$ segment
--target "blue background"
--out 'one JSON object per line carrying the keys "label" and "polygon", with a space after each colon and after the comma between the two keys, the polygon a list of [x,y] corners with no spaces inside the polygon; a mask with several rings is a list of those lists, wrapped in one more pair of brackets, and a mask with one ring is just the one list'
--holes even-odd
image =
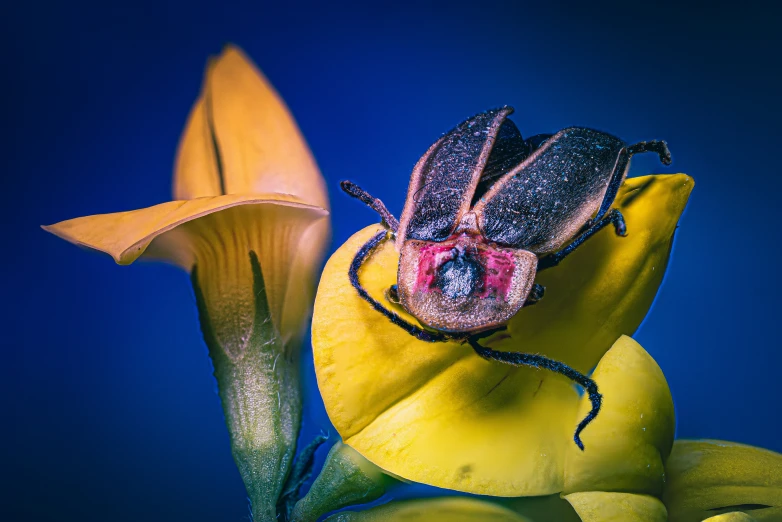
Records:
{"label": "blue background", "polygon": [[[106,256],[82,251],[36,228],[40,225],[88,214],[140,208],[168,200],[174,151],[186,116],[199,90],[206,58],[229,40],[242,46],[278,88],[295,115],[329,183],[334,210],[334,247],[376,217],[337,191],[338,180],[352,178],[400,212],[412,164],[437,136],[465,117],[499,104],[516,106],[515,120],[525,136],[578,124],[607,130],[630,142],[663,137],[671,146],[675,164],[666,169],[649,154],[634,160],[631,174],[686,171],[697,184],[680,227],[669,272],[652,311],[636,336],[664,370],[677,402],[678,436],[722,438],[782,450],[780,431],[779,255],[780,34],[778,13],[752,2],[704,8],[622,3],[440,4],[358,6],[219,2],[81,2],[69,3],[26,2],[2,7],[2,227],[2,446],[1,520],[159,521],[248,520],[248,509],[242,484],[234,466],[187,275],[169,266],[142,263],[119,268]],[[305,359],[308,400],[303,438],[331,427],[317,396],[311,359]]]}

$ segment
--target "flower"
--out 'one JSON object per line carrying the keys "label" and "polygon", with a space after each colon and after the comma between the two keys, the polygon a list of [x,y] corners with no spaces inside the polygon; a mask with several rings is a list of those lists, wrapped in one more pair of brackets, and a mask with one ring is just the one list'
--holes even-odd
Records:
{"label": "flower", "polygon": [[204,337],[210,351],[229,428],[234,456],[252,500],[255,520],[275,520],[275,507],[293,457],[301,412],[297,362],[299,341],[309,316],[317,273],[330,233],[326,185],[307,146],[285,104],[266,79],[237,48],[229,45],[217,59],[209,61],[201,94],[193,106],[179,146],[173,182],[174,200],[144,209],[76,218],[43,228],[74,243],[108,253],[120,264],[129,264],[140,257],[169,261],[191,272]]}
{"label": "flower", "polygon": [[[555,496],[533,498],[495,499],[490,502],[458,497],[397,501],[363,511],[343,511],[328,518],[328,522],[379,522],[399,520],[403,514],[406,520],[461,520],[465,522],[486,520],[519,521],[531,522],[549,520],[564,522],[732,522],[776,521],[782,519],[782,455],[763,449],[730,442],[709,440],[679,440],[674,443],[666,468],[665,491],[662,502],[654,496],[629,492],[587,491],[562,495],[564,501]],[[637,356],[640,352],[630,349],[624,355]]]}
{"label": "flower", "polygon": [[712,516],[738,512],[744,512],[745,517],[736,514],[731,517],[715,518],[715,522],[742,521],[750,520],[765,521],[782,520],[782,455],[772,451],[736,443],[716,440],[677,440],[666,466],[667,476],[663,499],[668,509],[671,522],[698,522]]}
{"label": "flower", "polygon": [[[563,490],[557,495],[495,499],[490,503],[460,498],[395,502],[361,512],[345,511],[331,517],[331,521],[374,521],[397,520],[403,516],[413,520],[449,520],[464,501],[464,511],[459,511],[462,520],[556,520],[562,522],[602,522],[614,520],[625,522],[699,522],[703,520],[718,522],[742,522],[779,520],[782,515],[782,455],[762,449],[721,441],[673,441],[675,422],[673,402],[669,387],[658,365],[640,345],[627,336],[621,336],[602,358],[592,375],[605,396],[603,410],[583,436],[588,452],[568,448],[563,471]],[[337,443],[327,458],[323,470],[308,494],[294,509],[293,522],[306,522],[347,505],[371,501],[389,488],[399,486],[349,446]],[[591,407],[588,397],[581,397],[573,422],[582,417]],[[561,438],[570,438],[572,432],[565,432]]]}
{"label": "flower", "polygon": [[[584,444],[590,444],[588,453],[573,449],[565,457],[562,497],[573,506],[551,499],[543,505],[538,501],[532,503],[525,499],[520,499],[507,506],[532,519],[538,513],[563,513],[578,512],[584,520],[601,520],[592,515],[614,510],[618,513],[637,513],[639,520],[666,520],[665,508],[660,499],[665,475],[663,465],[672,447],[675,423],[672,397],[666,381],[656,363],[643,348],[629,337],[623,336],[615,342],[598,364],[593,377],[606,395],[603,412],[596,420]],[[352,503],[367,502],[380,495],[390,484],[387,479],[383,482],[380,470],[347,445],[338,443],[327,458],[323,471],[308,494],[294,509],[293,522],[316,520],[318,516]],[[589,410],[590,402],[587,397],[576,398],[580,415]],[[572,431],[553,435],[564,440],[572,440]],[[572,408],[571,423],[576,421],[576,408]]]}
{"label": "flower", "polygon": [[[570,382],[559,375],[529,368],[516,368],[482,360],[467,346],[453,342],[430,344],[415,339],[391,323],[360,298],[348,281],[348,267],[357,249],[380,228],[373,225],[355,234],[328,261],[317,292],[312,329],[316,374],[327,412],[345,442],[381,468],[406,479],[455,490],[498,496],[544,495],[564,491],[576,477],[566,478],[565,464],[574,448],[572,437],[577,421],[578,395]],[[681,174],[628,178],[616,200],[628,223],[628,237],[618,237],[609,229],[601,231],[557,267],[540,274],[538,281],[547,288],[543,301],[517,314],[508,324],[508,332],[482,341],[496,349],[542,353],[586,373],[595,366],[614,341],[623,334],[632,334],[645,316],[661,282],[667,264],[675,228],[693,186],[692,178]],[[360,272],[360,280],[369,293],[409,321],[417,322],[399,307],[387,302],[383,292],[396,282],[398,255],[390,243],[377,250]],[[582,435],[590,459],[590,433],[596,432],[600,416]],[[646,477],[637,486],[659,494],[659,486]],[[612,398],[604,392],[606,418]]]}
{"label": "flower", "polygon": [[[173,201],[138,210],[75,218],[43,228],[71,242],[110,254],[118,264],[129,264],[141,257],[171,262],[190,272],[196,264],[203,268],[201,275],[206,300],[220,300],[231,287],[240,293],[225,301],[252,302],[252,279],[247,256],[250,250],[257,252],[262,267],[272,316],[285,342],[295,337],[306,322],[319,263],[330,235],[327,194],[324,181],[310,152],[284,102],[265,78],[237,47],[227,46],[219,58],[211,60],[207,67],[202,92],[192,108],[178,149],[173,184]],[[241,347],[242,339],[225,339],[227,345]],[[236,322],[248,322],[250,318],[238,316]]]}

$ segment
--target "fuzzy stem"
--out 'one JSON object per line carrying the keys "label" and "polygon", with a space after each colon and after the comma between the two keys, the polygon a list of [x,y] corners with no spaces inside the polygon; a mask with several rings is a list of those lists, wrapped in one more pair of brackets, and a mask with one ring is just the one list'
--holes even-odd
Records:
{"label": "fuzzy stem", "polygon": [[[205,277],[220,277],[220,274],[206,273],[210,266],[198,266],[191,272],[203,335],[209,351],[230,437],[232,453],[249,496],[254,522],[275,521],[277,517],[276,506],[291,466],[301,418],[301,405],[297,350],[286,349],[272,320],[260,265],[254,252],[250,252],[249,259],[252,275],[254,302],[245,304],[254,310],[238,310],[243,314],[249,314],[251,321],[236,321],[234,317],[220,317],[219,312],[225,310],[236,312],[235,303],[227,307],[221,306],[219,295],[206,300],[202,290]],[[249,329],[224,338],[242,339],[241,346],[222,346],[214,332],[217,321],[219,326],[249,324]],[[230,296],[232,292],[225,292],[222,296]]]}

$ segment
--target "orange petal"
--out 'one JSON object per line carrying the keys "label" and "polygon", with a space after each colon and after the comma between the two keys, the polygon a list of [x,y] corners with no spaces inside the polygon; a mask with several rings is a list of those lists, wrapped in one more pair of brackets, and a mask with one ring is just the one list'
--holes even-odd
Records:
{"label": "orange petal", "polygon": [[[174,198],[185,199],[216,194],[212,192],[215,186],[222,186],[225,194],[241,194],[280,193],[291,194],[303,202],[328,209],[328,199],[324,181],[308,147],[285,103],[265,77],[237,47],[229,45],[207,68],[202,96],[195,104],[182,138],[174,181]],[[216,170],[202,164],[210,161],[217,161]],[[204,103],[203,109],[200,104],[202,98]]]}
{"label": "orange petal", "polygon": [[185,129],[179,143],[174,171],[173,188],[174,199],[181,200],[188,200],[203,197],[224,195],[221,185],[221,174],[218,169],[214,139],[211,126],[208,120],[208,110],[202,93],[195,103],[188,118]]}
{"label": "orange petal", "polygon": [[[216,325],[224,324],[227,332],[242,332],[247,330],[231,323],[245,320],[252,325],[252,317],[245,317],[236,310],[253,310],[246,303],[252,302],[252,276],[248,259],[249,252],[254,251],[259,257],[272,316],[285,341],[296,335],[307,317],[312,300],[312,292],[322,250],[316,251],[311,244],[302,245],[314,227],[329,213],[323,209],[305,204],[287,195],[268,194],[264,195],[230,195],[171,202],[133,211],[82,217],[51,225],[45,229],[71,242],[108,253],[120,264],[129,264],[140,256],[170,261],[189,271],[198,262],[202,289]],[[226,345],[239,346],[242,340],[218,339]]]}

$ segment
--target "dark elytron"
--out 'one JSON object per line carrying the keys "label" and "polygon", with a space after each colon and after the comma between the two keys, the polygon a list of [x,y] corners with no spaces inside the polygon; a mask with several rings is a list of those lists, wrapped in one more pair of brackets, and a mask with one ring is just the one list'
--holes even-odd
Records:
{"label": "dark elytron", "polygon": [[602,200],[624,143],[613,136],[588,129],[572,128],[560,132],[553,136],[547,145],[542,147],[495,184],[475,207],[475,212],[480,216],[479,225],[488,240],[501,244],[519,246],[537,253],[546,253],[558,249],[568,240],[591,218]]}
{"label": "dark elytron", "polygon": [[[360,199],[380,214],[386,229],[375,235],[357,252],[349,271],[350,281],[364,300],[402,329],[421,340],[432,342],[455,340],[468,343],[481,357],[508,364],[540,367],[565,375],[585,388],[593,408],[577,427],[573,440],[583,450],[580,433],[599,412],[602,399],[593,380],[562,363],[536,354],[497,351],[481,345],[479,340],[500,329],[518,311],[543,297],[543,287],[534,283],[536,272],[555,266],[591,236],[610,224],[619,236],[627,233],[623,215],[611,206],[628,169],[632,154],[655,151],[664,163],[670,164],[670,153],[664,141],[643,142],[629,146],[610,134],[584,128],[568,128],[553,135],[543,134],[524,139],[515,124],[507,118],[514,109],[505,107],[471,117],[434,143],[414,166],[405,205],[399,223],[381,202],[347,180],[341,186],[349,194]],[[359,270],[375,248],[388,238],[393,238],[400,257],[396,284],[388,291],[388,299],[416,317],[424,327],[407,322],[367,293],[359,281]]]}

